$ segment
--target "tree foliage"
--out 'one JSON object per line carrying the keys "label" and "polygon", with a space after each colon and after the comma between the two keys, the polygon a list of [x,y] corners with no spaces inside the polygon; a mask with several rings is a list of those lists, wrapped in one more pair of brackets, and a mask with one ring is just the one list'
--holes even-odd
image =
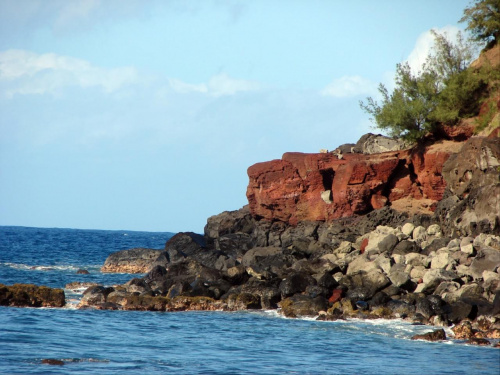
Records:
{"label": "tree foliage", "polygon": [[490,43],[490,45],[496,44],[500,39],[500,0],[476,0],[474,4],[464,10],[464,15],[459,22],[467,22],[466,30],[470,32],[476,41]]}
{"label": "tree foliage", "polygon": [[391,95],[383,84],[379,84],[379,91],[382,97],[380,104],[371,97],[367,98],[367,103],[360,102],[361,108],[372,116],[371,120],[375,122],[378,127],[394,137],[415,141],[421,138],[426,134],[434,131],[443,124],[454,124],[461,118],[471,116],[479,110],[480,99],[486,85],[484,76],[472,70],[467,69],[475,56],[474,45],[464,40],[460,32],[457,36],[456,43],[452,43],[445,34],[441,35],[432,30],[435,41],[434,48],[423,66],[421,71],[416,74],[412,72],[408,63],[397,64],[395,80],[396,86]]}
{"label": "tree foliage", "polygon": [[397,64],[396,75],[396,87],[391,95],[384,85],[380,84],[378,89],[382,97],[382,104],[380,105],[372,98],[367,98],[367,103],[360,102],[361,108],[371,115],[379,128],[389,133],[389,135],[398,138],[404,138],[413,141],[420,138],[428,132],[432,131],[433,123],[429,120],[429,116],[433,108],[437,105],[436,100],[436,95],[438,91],[438,81],[435,73],[431,71],[424,72],[418,75],[413,74],[408,63]]}

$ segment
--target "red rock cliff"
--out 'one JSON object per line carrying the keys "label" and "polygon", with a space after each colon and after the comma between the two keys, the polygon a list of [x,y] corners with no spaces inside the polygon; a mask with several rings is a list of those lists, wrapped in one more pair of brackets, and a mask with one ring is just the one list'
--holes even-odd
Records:
{"label": "red rock cliff", "polygon": [[389,205],[408,211],[416,205],[431,211],[434,204],[442,198],[446,185],[441,173],[443,165],[450,155],[458,151],[461,142],[444,141],[420,150],[410,150],[394,151],[370,155],[351,153],[344,154],[340,160],[334,153],[305,154],[301,153],[285,153],[281,159],[255,164],[248,169],[249,183],[247,190],[247,196],[251,213],[256,218],[267,220],[279,220],[294,225],[301,221],[325,221],[364,213]]}

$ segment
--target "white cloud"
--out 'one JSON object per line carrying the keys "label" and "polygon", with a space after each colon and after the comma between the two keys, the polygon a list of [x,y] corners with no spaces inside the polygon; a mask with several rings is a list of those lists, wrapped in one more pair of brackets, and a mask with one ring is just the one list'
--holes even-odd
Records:
{"label": "white cloud", "polygon": [[207,85],[203,84],[192,84],[186,83],[180,80],[172,78],[168,79],[170,87],[174,90],[174,91],[182,94],[194,92],[203,93],[207,93],[208,91]]}
{"label": "white cloud", "polygon": [[234,79],[230,77],[225,74],[219,74],[214,76],[209,80],[208,85],[209,92],[211,95],[216,97],[229,95],[233,95],[240,92],[254,91],[260,89],[260,84],[254,81],[242,80]]}
{"label": "white cloud", "polygon": [[[420,35],[417,39],[415,46],[409,55],[406,61],[408,62],[411,68],[413,73],[418,73],[421,69],[427,58],[432,51],[434,44],[434,37],[431,32],[431,30],[428,30]],[[435,28],[434,30],[440,34],[446,34],[447,38],[454,42],[456,41],[457,33],[461,30],[455,26],[446,26],[442,28]]]}
{"label": "white cloud", "polygon": [[209,95],[213,97],[217,97],[234,95],[241,92],[246,92],[259,90],[261,88],[261,84],[255,81],[230,78],[226,73],[221,73],[210,78],[210,79],[207,83],[193,84],[186,83],[177,79],[169,79],[169,86],[175,91],[182,94],[191,93],[200,93]]}
{"label": "white cloud", "polygon": [[9,50],[0,53],[0,73],[1,93],[7,97],[11,97],[16,94],[40,94],[53,93],[65,87],[76,86],[83,88],[98,87],[106,93],[111,93],[131,84],[138,82],[138,72],[132,67],[123,67],[111,69],[106,69],[94,66],[89,62],[84,60],[52,53],[40,54],[23,50]]}
{"label": "white cloud", "polygon": [[322,90],[320,94],[327,96],[331,96],[339,98],[347,97],[351,97],[361,95],[371,95],[375,93],[377,89],[377,84],[367,79],[360,76],[343,76],[343,77],[336,79]]}

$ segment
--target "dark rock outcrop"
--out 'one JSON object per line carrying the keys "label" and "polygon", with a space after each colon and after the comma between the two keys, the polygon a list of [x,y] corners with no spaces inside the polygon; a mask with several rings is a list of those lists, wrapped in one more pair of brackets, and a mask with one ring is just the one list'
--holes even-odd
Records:
{"label": "dark rock outcrop", "polygon": [[63,307],[65,304],[65,295],[63,289],[56,289],[43,286],[38,286],[31,284],[16,284],[9,286],[0,283],[0,306],[27,307]]}
{"label": "dark rock outcrop", "polygon": [[145,273],[150,269],[153,262],[157,259],[161,252],[160,250],[141,248],[135,248],[133,249],[123,250],[110,254],[101,268],[101,272],[124,273]]}

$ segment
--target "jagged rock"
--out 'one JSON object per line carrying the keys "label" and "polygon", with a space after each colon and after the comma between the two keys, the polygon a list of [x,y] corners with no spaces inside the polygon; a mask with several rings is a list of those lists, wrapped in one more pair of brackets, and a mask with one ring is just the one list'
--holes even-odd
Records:
{"label": "jagged rock", "polygon": [[151,267],[152,268],[154,262],[162,252],[160,250],[141,248],[135,248],[133,249],[123,250],[110,254],[101,268],[101,272],[118,273],[147,273]]}

